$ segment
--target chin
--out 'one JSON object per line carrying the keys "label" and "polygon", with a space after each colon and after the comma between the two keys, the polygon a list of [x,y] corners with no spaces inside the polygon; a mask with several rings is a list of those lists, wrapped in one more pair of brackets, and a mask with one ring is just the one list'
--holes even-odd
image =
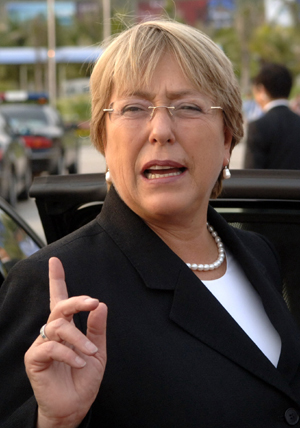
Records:
{"label": "chin", "polygon": [[182,197],[178,195],[158,195],[154,197],[148,199],[145,206],[149,216],[158,217],[175,217],[187,211],[187,205]]}

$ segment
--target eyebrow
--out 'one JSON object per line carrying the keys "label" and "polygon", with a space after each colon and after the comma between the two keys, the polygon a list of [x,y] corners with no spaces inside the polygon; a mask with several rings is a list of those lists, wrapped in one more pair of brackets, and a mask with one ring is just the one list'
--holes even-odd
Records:
{"label": "eyebrow", "polygon": [[[174,91],[167,91],[166,94],[167,98],[171,99],[172,100],[180,98],[187,95],[193,95],[193,96],[197,95],[198,96],[202,94],[197,91],[198,90],[190,89],[182,89],[184,90]],[[149,91],[136,90],[138,91],[131,92],[127,95],[132,97],[137,96],[137,97],[152,100],[155,98],[156,94],[148,92]],[[124,95],[126,95],[125,92]]]}

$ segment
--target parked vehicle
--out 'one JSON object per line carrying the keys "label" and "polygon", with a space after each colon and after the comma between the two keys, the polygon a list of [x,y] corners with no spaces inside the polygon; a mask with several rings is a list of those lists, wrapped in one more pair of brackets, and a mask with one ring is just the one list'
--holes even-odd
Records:
{"label": "parked vehicle", "polygon": [[78,173],[79,139],[75,134],[73,126],[66,126],[63,121],[61,116],[57,110],[48,104],[21,103],[8,102],[0,105],[0,111],[8,118],[11,125],[15,132],[23,136],[27,147],[31,149],[31,158],[32,172],[35,175],[45,172],[52,174],[62,174],[66,169],[70,173]]}
{"label": "parked vehicle", "polygon": [[44,246],[45,244],[26,222],[19,216],[13,207],[2,198],[0,196],[0,286],[11,268],[19,261],[29,256]]}
{"label": "parked vehicle", "polygon": [[31,166],[31,150],[26,147],[24,139],[16,135],[10,126],[7,119],[4,115],[0,114],[0,195],[12,205],[15,206],[18,198],[27,198],[32,179]]}

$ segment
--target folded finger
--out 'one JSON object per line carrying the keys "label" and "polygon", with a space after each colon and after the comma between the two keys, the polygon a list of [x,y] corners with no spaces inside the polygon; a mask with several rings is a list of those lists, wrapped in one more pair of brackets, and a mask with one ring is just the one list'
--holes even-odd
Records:
{"label": "folded finger", "polygon": [[57,318],[64,318],[69,321],[73,318],[73,315],[82,311],[92,311],[97,308],[99,304],[99,300],[84,295],[82,296],[77,296],[73,297],[63,300],[59,301],[52,309],[51,313],[49,317],[48,322],[53,320]]}
{"label": "folded finger", "polygon": [[[82,352],[87,355],[92,355],[96,353],[98,349],[74,324],[69,322],[62,318],[59,318],[45,325],[43,330],[44,338],[49,341],[54,341],[59,343],[64,342]],[[40,338],[43,338],[42,334]],[[40,339],[39,343],[42,343]]]}
{"label": "folded finger", "polygon": [[68,347],[61,343],[53,341],[47,341],[39,346],[32,347],[26,352],[25,357],[25,363],[27,372],[33,373],[34,372],[39,372],[46,369],[55,361],[62,362],[72,367],[77,368],[82,368],[86,365],[86,361],[80,356],[72,349]]}

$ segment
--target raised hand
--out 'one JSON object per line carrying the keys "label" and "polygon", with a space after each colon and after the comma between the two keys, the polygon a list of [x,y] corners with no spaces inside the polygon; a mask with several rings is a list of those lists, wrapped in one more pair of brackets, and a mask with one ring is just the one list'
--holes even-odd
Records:
{"label": "raised hand", "polygon": [[[46,340],[39,336],[28,350],[25,356],[26,371],[32,386],[38,405],[38,428],[77,427],[88,412],[98,392],[104,373],[106,362],[106,327],[107,309],[106,305],[88,296],[80,296],[69,298],[65,281],[64,269],[59,259],[52,257],[49,261],[50,304],[51,313],[45,328]],[[89,311],[86,336],[77,329],[73,321],[73,315],[81,311]]]}

